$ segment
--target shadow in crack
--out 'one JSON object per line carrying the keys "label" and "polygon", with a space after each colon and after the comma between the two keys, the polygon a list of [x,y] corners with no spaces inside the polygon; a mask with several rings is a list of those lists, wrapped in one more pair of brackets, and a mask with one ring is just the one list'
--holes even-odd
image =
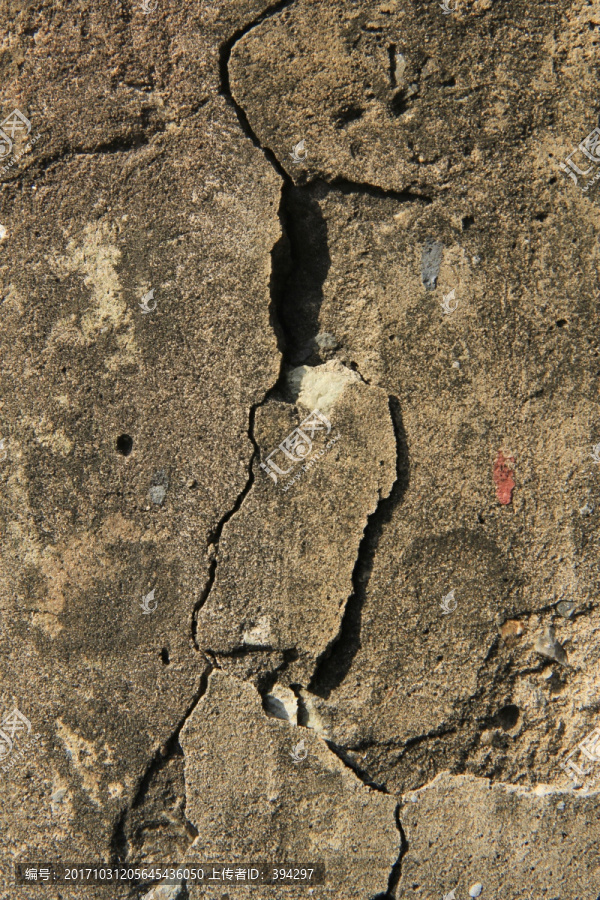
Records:
{"label": "shadow in crack", "polygon": [[316,365],[324,361],[323,352],[334,347],[322,347],[319,338],[319,315],[323,299],[323,288],[331,263],[328,245],[327,225],[319,203],[327,195],[328,187],[321,183],[308,186],[296,186],[287,180],[283,187],[280,211],[280,217],[284,234],[285,249],[273,254],[273,286],[278,320],[282,330],[284,359],[287,364],[295,366],[303,364]]}
{"label": "shadow in crack", "polygon": [[408,447],[398,399],[390,396],[389,403],[396,438],[397,454],[397,478],[389,497],[380,501],[374,513],[369,517],[360,546],[353,574],[353,591],[347,603],[338,637],[318,663],[308,688],[313,693],[325,699],[338,687],[346,676],[360,645],[362,611],[377,549],[384,526],[390,521],[397,506],[401,504],[409,483],[410,472]]}

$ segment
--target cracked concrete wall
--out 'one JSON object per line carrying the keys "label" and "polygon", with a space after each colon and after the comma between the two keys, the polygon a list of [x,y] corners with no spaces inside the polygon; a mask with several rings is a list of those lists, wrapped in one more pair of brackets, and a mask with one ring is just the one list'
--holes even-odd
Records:
{"label": "cracked concrete wall", "polygon": [[[172,2],[10,3],[0,10],[3,117],[16,107],[31,123],[35,146],[0,177],[0,306],[3,364],[0,374],[0,669],[2,722],[16,706],[32,725],[29,745],[22,719],[1,746],[1,898],[81,898],[84,887],[13,885],[13,862],[158,864],[325,862],[326,883],[309,887],[186,884],[156,887],[150,897],[299,896],[365,898],[494,897],[596,900],[598,795],[586,775],[572,786],[561,762],[597,726],[598,700],[598,267],[597,200],[558,166],[596,122],[600,8],[593,3],[460,0],[450,3],[289,0],[200,0],[182,7]],[[89,887],[101,899],[145,897],[149,883]]]}

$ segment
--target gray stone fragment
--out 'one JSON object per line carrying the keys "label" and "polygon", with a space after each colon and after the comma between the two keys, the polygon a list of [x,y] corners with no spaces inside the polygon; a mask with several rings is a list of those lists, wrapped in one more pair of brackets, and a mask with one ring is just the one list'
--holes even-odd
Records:
{"label": "gray stone fragment", "polygon": [[64,788],[59,788],[52,794],[51,799],[51,803],[52,811],[55,812],[59,809],[59,806],[67,794],[67,790]]}
{"label": "gray stone fragment", "polygon": [[435,290],[441,264],[443,251],[443,245],[440,241],[430,240],[426,241],[423,247],[421,262],[421,277],[426,290],[431,291]]}
{"label": "gray stone fragment", "polygon": [[149,496],[153,503],[157,505],[162,505],[166,496],[167,491],[169,484],[169,479],[164,469],[162,469],[153,475],[149,492]]}
{"label": "gray stone fragment", "polygon": [[314,342],[319,349],[320,350],[335,350],[338,346],[338,342],[333,334],[326,332],[321,332],[315,337]]}
{"label": "gray stone fragment", "polygon": [[567,664],[567,655],[560,643],[556,640],[553,626],[548,626],[541,635],[536,638],[534,648],[537,653],[558,662],[562,665]]}
{"label": "gray stone fragment", "polygon": [[556,608],[560,615],[566,618],[570,618],[575,608],[575,603],[571,601],[562,601],[558,603]]}

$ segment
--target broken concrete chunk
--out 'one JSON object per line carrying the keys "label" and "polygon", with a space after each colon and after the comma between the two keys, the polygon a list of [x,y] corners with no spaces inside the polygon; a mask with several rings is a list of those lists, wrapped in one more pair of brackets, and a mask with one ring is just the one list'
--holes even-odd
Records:
{"label": "broken concrete chunk", "polygon": [[555,634],[553,626],[548,626],[541,635],[537,636],[534,646],[535,651],[541,655],[554,660],[563,665],[567,664],[567,655],[560,643],[555,640]]}
{"label": "broken concrete chunk", "polygon": [[276,683],[270,693],[265,695],[264,702],[266,713],[275,717],[287,721],[294,725],[298,725],[298,701],[293,691]]}
{"label": "broken concrete chunk", "polygon": [[[287,861],[311,865],[319,861],[326,867],[326,885],[312,888],[313,900],[330,897],[332,888],[345,900],[360,900],[386,892],[389,874],[400,852],[400,837],[395,822],[396,800],[366,787],[310,730],[294,728],[265,714],[259,693],[250,685],[216,670],[210,677],[207,691],[182,729],[180,740],[185,756],[186,814],[200,833],[186,855],[186,865],[195,865],[208,859],[233,864],[251,861],[255,864]],[[306,898],[307,887],[285,887],[285,897]],[[227,884],[229,896],[246,897],[247,887]],[[189,883],[190,898],[204,897],[203,888]],[[276,895],[257,886],[252,890],[257,899]]]}
{"label": "broken concrete chunk", "polygon": [[319,409],[323,414],[328,414],[347,386],[352,383],[360,383],[361,379],[354,370],[349,369],[337,360],[331,360],[321,365],[313,367],[307,366],[301,366],[291,370],[287,376],[287,381],[292,393],[293,399],[308,409]]}
{"label": "broken concrete chunk", "polygon": [[[326,405],[330,424],[319,420],[314,430],[301,424],[308,415],[283,402],[269,401],[256,411],[255,438],[261,450],[262,470],[258,467],[254,485],[237,514],[224,527],[219,546],[215,579],[210,595],[198,615],[197,639],[199,646],[218,655],[223,668],[232,668],[241,647],[289,653],[290,659],[279,681],[309,685],[316,662],[338,635],[346,603],[353,590],[352,577],[368,517],[376,510],[380,499],[389,495],[396,476],[396,441],[386,393],[363,383],[352,372],[337,364],[308,369],[308,374],[326,371],[339,392],[333,410]],[[316,393],[303,401],[311,410],[323,400],[313,381]],[[277,465],[269,477],[269,460]]]}

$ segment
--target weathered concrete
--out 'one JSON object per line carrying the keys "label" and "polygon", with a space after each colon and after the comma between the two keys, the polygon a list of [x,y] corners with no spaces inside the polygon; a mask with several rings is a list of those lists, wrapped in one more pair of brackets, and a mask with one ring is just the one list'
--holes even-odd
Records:
{"label": "weathered concrete", "polygon": [[[345,898],[465,896],[480,883],[482,896],[596,900],[597,798],[583,777],[573,791],[560,764],[597,725],[599,633],[598,245],[596,159],[577,150],[576,161],[592,174],[568,178],[558,166],[597,124],[598,15],[594,5],[517,0],[450,0],[448,16],[437,3],[298,0],[199,0],[187,5],[75,1],[8,5],[0,11],[3,119],[16,107],[31,121],[31,134],[13,136],[16,162],[0,174],[0,536],[0,722],[16,707],[31,721],[0,759],[4,803],[0,812],[1,900],[75,900],[82,888],[14,887],[6,871],[14,860],[120,861],[168,864],[210,853],[327,855],[331,878],[310,896]],[[276,484],[260,465],[317,407],[333,427],[310,435],[316,462],[305,471],[303,451]],[[151,888],[122,886],[91,888],[100,900],[137,900]],[[288,754],[303,739],[309,756],[296,765]],[[188,885],[189,896],[231,895]],[[401,797],[402,853],[394,808]]]}

